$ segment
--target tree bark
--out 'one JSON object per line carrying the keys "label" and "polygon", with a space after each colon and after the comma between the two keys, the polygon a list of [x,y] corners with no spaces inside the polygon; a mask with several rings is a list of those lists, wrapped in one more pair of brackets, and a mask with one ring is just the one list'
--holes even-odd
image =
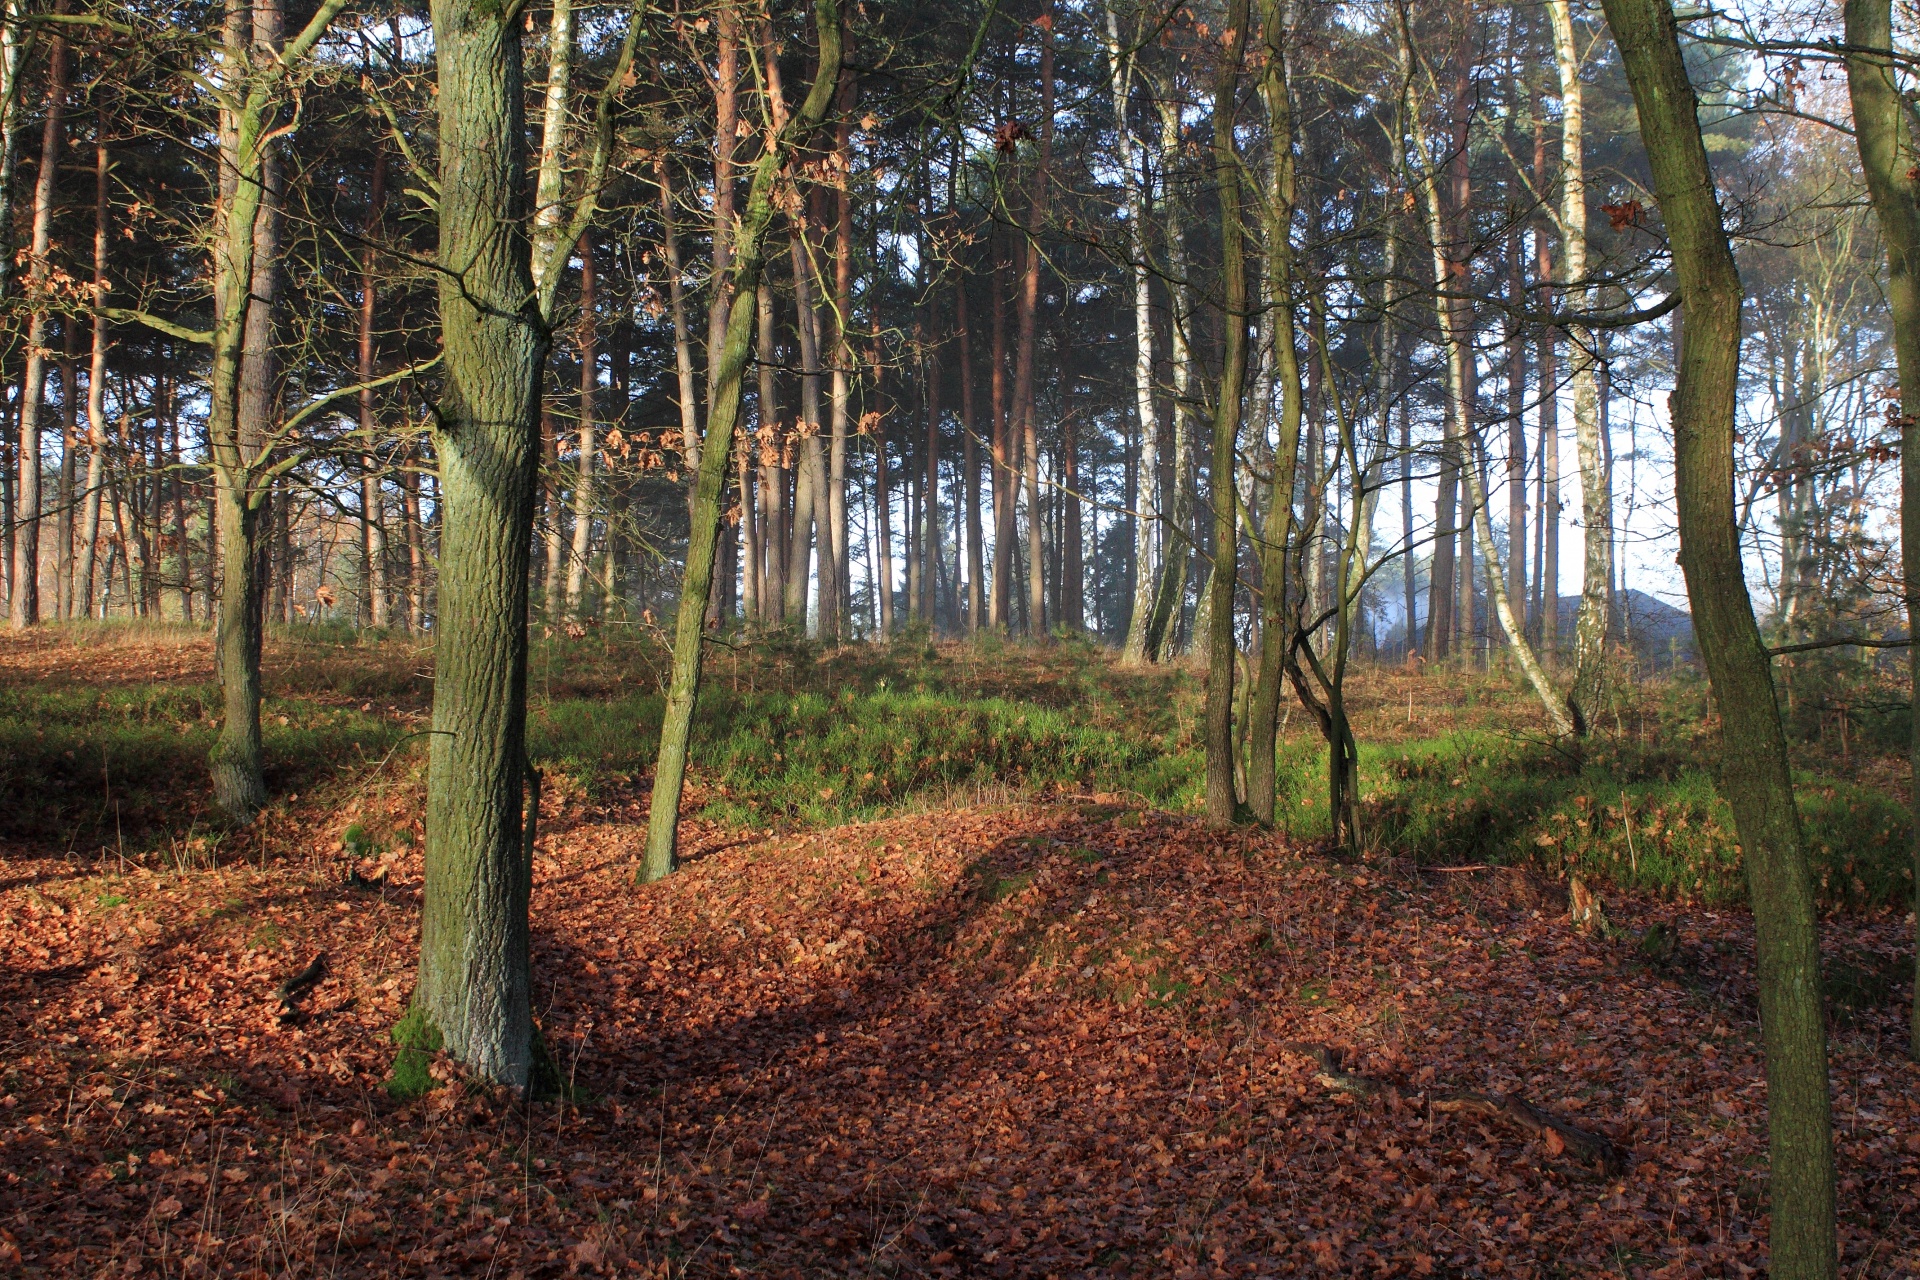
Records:
{"label": "tree bark", "polygon": [[1606,17],[1622,56],[1674,262],[1685,320],[1672,406],[1681,561],[1699,644],[1721,720],[1720,787],[1730,806],[1745,861],[1754,914],[1770,1132],[1771,1270],[1781,1280],[1828,1280],[1837,1274],[1834,1163],[1816,911],[1768,653],[1753,615],[1744,575],[1734,505],[1734,454],[1743,289],[1725,229],[1673,13],[1668,0],[1603,0]]}
{"label": "tree bark", "polygon": [[[40,419],[45,397],[48,312],[46,293],[52,268],[48,256],[59,165],[63,142],[69,68],[69,46],[62,26],[55,26],[50,44],[46,96],[47,104],[35,190],[26,290],[29,307],[25,378],[18,416],[16,515],[9,622],[14,630],[24,630],[40,622],[39,577],[41,512],[41,442]],[[56,0],[55,13],[69,12],[69,0]]]}
{"label": "tree bark", "polygon": [[1133,506],[1134,568],[1129,623],[1121,654],[1122,665],[1141,666],[1149,662],[1148,639],[1157,571],[1156,542],[1159,532],[1159,501],[1158,418],[1154,397],[1150,252],[1151,246],[1146,220],[1144,181],[1128,116],[1135,62],[1122,39],[1115,4],[1109,3],[1105,10],[1109,75],[1115,115],[1116,162],[1121,172],[1133,295],[1134,344],[1133,392],[1140,436],[1138,494]]}
{"label": "tree bark", "polygon": [[1214,93],[1212,154],[1221,212],[1224,341],[1223,364],[1214,420],[1208,494],[1213,516],[1213,561],[1210,583],[1212,606],[1208,642],[1208,676],[1205,707],[1206,809],[1210,821],[1223,827],[1238,819],[1233,752],[1232,720],[1236,648],[1234,623],[1237,547],[1237,504],[1234,487],[1237,440],[1243,410],[1242,397],[1247,361],[1248,293],[1244,257],[1240,163],[1234,137],[1239,79],[1246,41],[1249,0],[1228,0],[1226,43]]}
{"label": "tree bark", "polygon": [[1041,259],[1040,240],[1048,218],[1055,105],[1053,2],[1049,0],[1036,24],[1041,30],[1041,98],[1037,156],[1029,194],[1022,274],[1017,313],[1018,328],[1014,398],[1018,422],[1027,513],[1028,597],[1029,633],[1042,640],[1047,634],[1042,513],[1039,495],[1036,407],[1036,327]]}
{"label": "tree bark", "polygon": [[[1576,709],[1575,722],[1589,721],[1601,695],[1610,618],[1612,561],[1610,481],[1603,453],[1601,411],[1595,368],[1593,334],[1581,325],[1569,328],[1569,353],[1577,459],[1581,482],[1584,556],[1581,599],[1575,627],[1574,677],[1569,697]],[[1567,284],[1564,300],[1569,311],[1590,310],[1593,292],[1586,282],[1587,258],[1583,90],[1580,78],[1581,65],[1569,0],[1546,0],[1561,93],[1562,163],[1561,202],[1557,217],[1562,243],[1562,267]]]}
{"label": "tree bark", "polygon": [[108,299],[108,253],[110,234],[109,174],[111,163],[103,110],[98,121],[95,154],[95,224],[91,297],[95,311],[91,324],[91,348],[86,402],[88,443],[88,461],[83,500],[80,559],[76,575],[76,594],[82,605],[81,616],[93,617],[93,581],[97,558],[108,433],[104,399],[107,373],[108,323],[102,312]]}
{"label": "tree bark", "polygon": [[365,566],[364,579],[369,597],[369,621],[376,630],[390,625],[390,597],[387,569],[387,539],[383,508],[383,488],[379,465],[375,390],[369,385],[375,377],[375,323],[378,292],[377,259],[374,243],[382,228],[386,193],[386,153],[383,147],[375,151],[370,182],[366,232],[362,255],[362,278],[359,338],[359,377],[363,385],[359,395],[359,426],[363,438],[361,492],[362,551]]}
{"label": "tree bark", "polygon": [[433,435],[441,480],[442,525],[420,967],[415,1003],[435,1025],[453,1055],[481,1077],[521,1088],[528,1084],[534,1059],[527,907],[531,881],[531,826],[524,811],[528,567],[539,457],[539,409],[549,338],[538,304],[529,239],[520,19],[513,11],[476,0],[433,0],[440,130],[439,293],[446,377]]}
{"label": "tree bark", "polygon": [[[1920,202],[1920,178],[1915,175],[1915,146],[1892,63],[1891,0],[1848,0],[1844,11],[1848,77],[1857,146],[1888,260],[1887,300],[1892,322],[1900,391],[1901,465],[1901,534],[1904,599],[1911,637],[1920,626]],[[1920,975],[1917,971],[1909,1054],[1920,1061]],[[1920,885],[1920,810],[1918,806],[1910,837],[1916,885]],[[1920,779],[1920,716],[1915,716],[1909,747],[1914,776]],[[1911,687],[1920,692],[1920,646],[1908,646]]]}
{"label": "tree bark", "polygon": [[994,261],[990,284],[991,342],[990,401],[993,418],[992,443],[992,488],[994,508],[994,538],[989,609],[989,625],[1003,634],[1011,630],[1011,592],[1015,531],[1014,454],[1010,437],[1006,379],[1007,340],[1005,318],[1007,288],[1005,255],[1001,237],[989,232]]}
{"label": "tree bark", "polygon": [[798,113],[775,133],[756,162],[731,269],[732,300],[715,397],[710,405],[705,453],[696,480],[696,504],[675,627],[673,661],[650,807],[648,840],[641,876],[654,882],[670,874],[676,865],[679,803],[683,791],[691,723],[700,683],[704,612],[723,513],[722,502],[730,445],[740,406],[742,380],[753,337],[755,296],[763,264],[765,237],[774,212],[776,185],[798,138],[808,134],[823,120],[838,80],[841,59],[840,26],[836,0],[814,0],[820,54],[812,86]]}
{"label": "tree bark", "polygon": [[775,392],[775,366],[777,358],[772,290],[763,280],[756,286],[758,391],[757,410],[765,534],[763,541],[765,561],[761,600],[763,621],[772,628],[784,625],[786,584],[785,553],[787,542],[785,531],[786,469],[781,462],[784,445],[779,434],[779,414]]}
{"label": "tree bark", "polygon": [[[1293,257],[1290,235],[1296,200],[1296,168],[1288,59],[1290,39],[1285,0],[1266,0],[1262,13],[1266,58],[1261,88],[1268,112],[1268,131],[1272,153],[1271,187],[1264,200],[1266,293],[1270,313],[1268,365],[1281,393],[1281,408],[1270,495],[1259,543],[1261,582],[1259,657],[1250,710],[1246,768],[1248,805],[1257,821],[1269,825],[1275,820],[1277,725],[1290,649],[1297,631],[1291,570],[1295,533],[1294,495],[1300,452],[1303,401],[1293,305]],[[1392,279],[1392,257],[1384,275]]]}
{"label": "tree bark", "polygon": [[955,278],[956,324],[960,359],[961,419],[964,475],[965,539],[967,574],[966,620],[968,632],[977,632],[984,623],[985,600],[983,537],[978,449],[975,431],[974,384],[968,304],[967,274],[963,262]]}
{"label": "tree bark", "polygon": [[574,520],[567,576],[567,613],[570,621],[579,622],[585,614],[585,591],[590,564],[596,497],[598,351],[596,309],[597,275],[591,234],[581,236],[579,247],[581,262],[581,307],[577,343],[580,362],[576,443],[576,476],[573,495]]}

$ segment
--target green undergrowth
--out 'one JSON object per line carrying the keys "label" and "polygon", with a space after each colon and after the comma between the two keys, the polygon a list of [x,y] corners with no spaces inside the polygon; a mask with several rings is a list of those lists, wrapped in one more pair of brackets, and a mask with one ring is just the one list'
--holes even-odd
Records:
{"label": "green undergrowth", "polygon": [[[143,683],[100,687],[80,685],[17,685],[0,688],[0,790],[9,800],[0,810],[0,836],[81,849],[122,844],[133,853],[212,815],[206,760],[220,729],[218,691],[213,685]],[[406,727],[373,711],[319,704],[305,699],[268,698],[262,711],[268,785],[277,794],[306,790],[317,781],[376,761],[402,739]]]}
{"label": "green undergrowth", "polygon": [[[1179,734],[1154,734],[1086,712],[994,698],[971,699],[948,693],[844,690],[840,695],[740,693],[722,689],[702,698],[692,734],[693,778],[707,800],[705,817],[732,825],[824,825],[877,816],[912,802],[970,797],[983,791],[1093,790],[1123,794],[1156,807],[1186,808],[1196,798],[1201,765],[1194,745]],[[652,765],[663,703],[656,694],[612,702],[568,701],[537,709],[529,729],[532,751],[578,777],[590,789],[629,780]]]}
{"label": "green undergrowth", "polygon": [[[1745,898],[1746,885],[1732,818],[1702,760],[1668,749],[1595,740],[1577,755],[1553,746],[1465,732],[1438,740],[1362,748],[1363,835],[1370,847],[1432,865],[1490,862],[1529,865],[1559,876],[1572,873],[1682,901],[1729,902]],[[1907,903],[1913,891],[1905,809],[1877,790],[1804,773],[1796,779],[1811,868],[1821,900],[1831,907],[1860,907]],[[1324,761],[1317,744],[1294,742],[1281,753],[1284,787],[1295,799],[1289,829],[1307,837],[1325,833]]]}

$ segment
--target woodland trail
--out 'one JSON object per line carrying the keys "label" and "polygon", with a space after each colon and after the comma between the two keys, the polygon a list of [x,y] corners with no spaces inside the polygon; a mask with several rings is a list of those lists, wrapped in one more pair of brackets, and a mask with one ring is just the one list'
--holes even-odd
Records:
{"label": "woodland trail", "polygon": [[[635,827],[559,819],[542,841],[533,906],[540,1025],[572,1097],[524,1105],[456,1083],[403,1102],[381,1089],[412,977],[420,868],[413,854],[364,865],[373,887],[344,886],[340,852],[316,826],[314,860],[165,873],[20,855],[0,872],[0,1042],[8,1045],[0,1109],[0,1261],[26,1275],[1230,1276],[1300,1273],[1737,1275],[1765,1265],[1753,1211],[1764,1157],[1763,1098],[1745,916],[1613,903],[1616,937],[1576,933],[1551,881],[1339,862],[1282,841],[1116,805],[1067,803],[940,812],[752,842],[691,824],[689,865],[664,886],[634,889]],[[1836,1026],[1834,1076],[1848,1274],[1920,1271],[1920,1075],[1897,1051],[1895,1006]],[[1630,1163],[1610,1177],[1495,1119],[1428,1107],[1457,1088],[1514,1094],[1619,1144]],[[1894,953],[1905,926],[1888,914],[1830,921],[1833,948]],[[1331,1088],[1303,1042],[1323,1043],[1384,1089],[1366,1097]],[[274,989],[324,950],[327,972],[282,1019]],[[1674,942],[1651,956],[1633,937],[1657,924]]]}

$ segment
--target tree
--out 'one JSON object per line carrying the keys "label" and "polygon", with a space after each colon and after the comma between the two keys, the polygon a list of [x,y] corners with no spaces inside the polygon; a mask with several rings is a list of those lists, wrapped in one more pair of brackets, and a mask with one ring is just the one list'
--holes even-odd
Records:
{"label": "tree", "polygon": [[1743,294],[1700,129],[1698,110],[1669,0],[1604,0],[1605,14],[1623,58],[1676,272],[1684,322],[1672,401],[1680,554],[1698,642],[1721,719],[1719,784],[1732,812],[1745,859],[1754,914],[1769,1113],[1772,1273],[1783,1280],[1820,1280],[1837,1275],[1834,1166],[1816,911],[1768,653],[1753,615],[1743,571],[1734,506],[1734,438]]}
{"label": "tree", "polygon": [[[799,111],[771,131],[755,164],[729,267],[730,309],[700,467],[696,476],[692,524],[676,619],[671,674],[649,811],[649,831],[640,877],[649,882],[666,878],[676,866],[679,804],[684,785],[690,729],[700,682],[705,613],[724,510],[723,499],[733,435],[741,404],[743,377],[753,339],[767,233],[776,209],[776,191],[795,146],[822,123],[838,85],[841,63],[841,24],[836,0],[815,0],[814,11],[819,49],[813,81]],[[804,576],[804,566],[796,564],[795,575]]]}
{"label": "tree", "polygon": [[1213,517],[1213,562],[1209,585],[1212,606],[1208,636],[1208,678],[1205,709],[1206,805],[1209,820],[1222,826],[1237,820],[1232,727],[1234,674],[1236,665],[1234,603],[1238,538],[1238,505],[1234,485],[1238,437],[1243,413],[1243,388],[1247,363],[1248,297],[1242,217],[1241,161],[1234,139],[1238,91],[1247,32],[1249,0],[1229,0],[1224,48],[1216,80],[1213,107],[1213,167],[1220,205],[1224,322],[1223,363],[1214,416],[1209,491]]}
{"label": "tree", "polygon": [[[1920,625],[1920,174],[1916,174],[1916,154],[1906,108],[1897,85],[1892,57],[1891,0],[1847,0],[1844,10],[1848,79],[1858,151],[1887,255],[1887,295],[1899,381],[1901,442],[1901,540],[1904,596],[1910,637]],[[1920,971],[1916,972],[1909,1054],[1920,1061]],[[1907,649],[1911,687],[1920,692],[1920,645]],[[1920,778],[1920,714],[1913,717],[1910,759]],[[1920,821],[1914,823],[1910,837],[1916,884],[1920,886]]]}

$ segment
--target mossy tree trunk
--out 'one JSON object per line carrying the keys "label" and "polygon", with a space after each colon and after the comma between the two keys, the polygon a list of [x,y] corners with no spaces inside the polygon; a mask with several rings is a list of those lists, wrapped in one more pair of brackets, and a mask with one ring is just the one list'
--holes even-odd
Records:
{"label": "mossy tree trunk", "polygon": [[1209,487],[1213,518],[1213,563],[1209,586],[1212,607],[1208,621],[1208,678],[1205,709],[1206,807],[1209,820],[1218,825],[1232,824],[1238,815],[1233,756],[1232,719],[1236,646],[1234,631],[1238,513],[1234,484],[1237,440],[1243,411],[1242,394],[1246,374],[1248,305],[1243,236],[1240,161],[1233,134],[1248,15],[1248,0],[1229,0],[1226,45],[1216,81],[1213,109],[1213,161],[1221,211],[1224,347],[1222,372],[1214,419]]}
{"label": "mossy tree trunk", "polygon": [[[1900,390],[1901,466],[1902,487],[1901,526],[1905,600],[1910,636],[1920,624],[1920,173],[1916,173],[1916,152],[1891,62],[1891,0],[1847,0],[1844,13],[1849,85],[1857,145],[1888,258],[1887,298],[1892,320]],[[1909,1054],[1920,1061],[1920,976],[1917,972]],[[1913,718],[1910,754],[1915,777],[1920,778],[1920,714]],[[1911,829],[1915,884],[1920,887],[1920,820]],[[1912,688],[1920,691],[1920,646],[1908,646]]]}
{"label": "mossy tree trunk", "polygon": [[1743,289],[1726,234],[1669,0],[1604,0],[1605,12],[1625,65],[1680,286],[1684,321],[1673,402],[1680,557],[1699,643],[1721,720],[1720,780],[1744,852],[1754,913],[1770,1125],[1771,1271],[1779,1280],[1823,1280],[1836,1274],[1835,1180],[1815,907],[1768,654],[1753,615],[1744,577],[1735,518],[1733,453]]}
{"label": "mossy tree trunk", "polygon": [[271,312],[278,278],[276,123],[290,69],[302,63],[345,5],[343,0],[327,0],[290,43],[281,44],[282,13],[276,0],[258,0],[248,12],[245,0],[234,0],[226,26],[223,55],[220,153],[222,194],[213,257],[214,328],[210,335],[208,438],[214,482],[214,519],[222,574],[215,614],[215,655],[222,693],[224,725],[208,760],[217,803],[234,821],[249,822],[266,802],[260,717],[260,660],[270,548],[265,537],[274,463],[267,443],[277,401]]}
{"label": "mossy tree trunk", "polygon": [[724,512],[723,501],[735,429],[741,406],[742,381],[755,332],[758,289],[764,264],[766,233],[776,210],[776,190],[795,145],[819,126],[837,89],[841,62],[841,26],[836,0],[814,0],[819,56],[812,84],[799,112],[785,121],[755,163],[730,267],[730,306],[700,466],[696,476],[693,518],[677,617],[669,688],[650,804],[649,831],[640,877],[647,882],[663,879],[675,869],[679,806],[684,784],[691,724],[699,689],[705,617]]}
{"label": "mossy tree trunk", "polygon": [[1266,247],[1267,296],[1271,311],[1269,360],[1281,393],[1281,415],[1266,522],[1259,543],[1262,577],[1260,647],[1252,699],[1246,771],[1249,808],[1258,821],[1269,824],[1275,819],[1277,723],[1289,649],[1298,633],[1290,576],[1294,534],[1294,488],[1299,457],[1303,402],[1292,302],[1293,285],[1290,233],[1295,201],[1295,169],[1287,49],[1286,6],[1278,0],[1266,0],[1263,17],[1266,60],[1261,88],[1268,110],[1272,158],[1271,186],[1262,205]]}
{"label": "mossy tree trunk", "polygon": [[520,19],[516,12],[479,0],[434,0],[432,16],[436,45],[440,123],[440,308],[446,376],[433,435],[441,472],[443,520],[426,843],[426,882],[416,1003],[438,1028],[450,1052],[482,1077],[524,1088],[533,1063],[527,906],[531,851],[522,845],[528,570],[539,451],[538,394],[549,338],[536,298],[530,245]]}

